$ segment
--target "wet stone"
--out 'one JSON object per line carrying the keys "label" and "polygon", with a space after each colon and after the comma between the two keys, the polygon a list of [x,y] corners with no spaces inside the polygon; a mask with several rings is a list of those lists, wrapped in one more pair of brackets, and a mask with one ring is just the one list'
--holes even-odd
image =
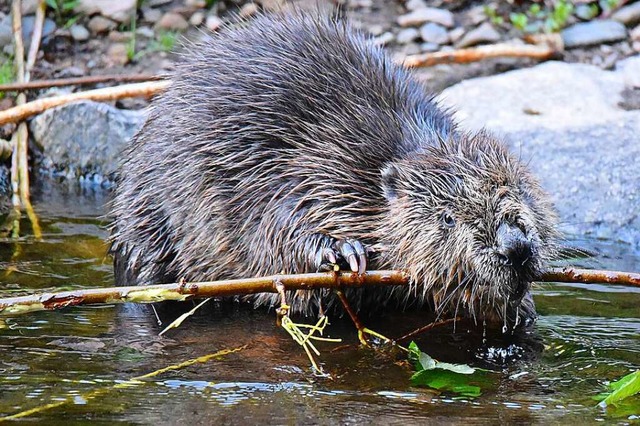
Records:
{"label": "wet stone", "polygon": [[566,48],[571,48],[587,46],[604,43],[609,43],[619,41],[625,39],[627,35],[625,26],[618,22],[610,20],[601,20],[575,24],[561,32],[562,39]]}
{"label": "wet stone", "polygon": [[90,34],[87,28],[81,25],[72,25],[69,29],[71,35],[74,40],[79,41],[85,41],[89,39]]}

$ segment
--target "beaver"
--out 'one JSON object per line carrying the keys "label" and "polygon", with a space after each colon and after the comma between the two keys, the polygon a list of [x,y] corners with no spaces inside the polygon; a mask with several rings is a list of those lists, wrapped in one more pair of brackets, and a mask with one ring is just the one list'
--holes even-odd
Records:
{"label": "beaver", "polygon": [[[346,294],[355,310],[372,313],[393,303],[402,307],[428,305],[434,312],[463,314],[479,321],[496,320],[513,326],[535,318],[535,310],[528,289],[554,251],[556,220],[551,202],[527,168],[490,132],[468,133],[457,127],[450,111],[441,108],[410,71],[394,64],[381,48],[347,22],[322,14],[282,12],[253,18],[253,22],[226,29],[192,45],[174,71],[170,87],[152,102],[148,118],[122,155],[112,208],[113,226],[111,241],[117,283],[125,285],[210,280],[317,271],[324,265],[340,265],[344,269],[363,274],[368,269],[402,269],[411,275],[411,287],[353,289]],[[328,291],[298,291],[288,294],[292,312],[308,315],[334,307],[336,298]],[[256,305],[279,304],[278,295],[251,296]]]}

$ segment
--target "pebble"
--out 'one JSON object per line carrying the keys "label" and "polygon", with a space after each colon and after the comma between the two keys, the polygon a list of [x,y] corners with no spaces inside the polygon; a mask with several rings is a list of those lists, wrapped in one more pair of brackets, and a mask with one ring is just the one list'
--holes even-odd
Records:
{"label": "pebble", "polygon": [[204,22],[205,18],[205,17],[204,13],[200,12],[196,12],[191,16],[189,20],[189,24],[193,26],[199,26]]}
{"label": "pebble", "polygon": [[169,30],[174,31],[182,31],[186,30],[189,26],[189,24],[183,16],[177,13],[167,12],[162,17],[156,24],[155,27],[157,29]]}
{"label": "pebble", "polygon": [[90,35],[89,30],[85,27],[81,25],[72,25],[69,29],[72,38],[76,41],[84,41],[88,40]]}
{"label": "pebble", "polygon": [[127,44],[123,43],[114,43],[107,49],[107,54],[109,61],[112,65],[126,65],[129,61]]}
{"label": "pebble", "polygon": [[277,11],[282,10],[285,5],[285,0],[260,0],[259,2],[263,9],[267,11]]}
{"label": "pebble", "polygon": [[384,27],[381,25],[380,25],[374,24],[376,25],[371,25],[368,29],[368,31],[371,35],[375,37],[380,35],[384,33],[385,31]]}
{"label": "pebble", "polygon": [[500,40],[501,38],[500,34],[497,31],[490,23],[486,22],[478,27],[470,31],[465,35],[462,38],[456,45],[456,47],[461,48],[473,46],[484,43],[494,43]]}
{"label": "pebble", "polygon": [[155,37],[155,33],[152,28],[151,28],[147,26],[141,26],[136,29],[136,34],[139,36],[149,39],[151,39]]}
{"label": "pebble", "polygon": [[407,10],[412,11],[428,7],[426,1],[424,0],[409,0],[405,3],[405,8],[406,6]]}
{"label": "pebble", "polygon": [[373,1],[371,0],[350,0],[349,5],[350,9],[368,9],[372,7],[373,5]]}
{"label": "pebble", "polygon": [[142,8],[143,19],[148,22],[150,23],[154,23],[154,24],[160,20],[162,16],[162,11],[157,9],[148,8],[144,8],[143,10]]}
{"label": "pebble", "polygon": [[130,22],[132,16],[135,12],[136,8],[137,0],[120,0],[116,1],[110,0],[83,0],[78,2],[77,6],[74,8],[74,12],[83,14],[89,16],[96,14],[106,17],[121,23]]}
{"label": "pebble", "polygon": [[451,43],[455,43],[457,42],[464,36],[465,32],[464,28],[460,27],[459,27],[452,30],[448,32],[449,39]]}
{"label": "pebble", "polygon": [[420,27],[420,36],[424,42],[438,44],[438,45],[447,44],[449,41],[449,36],[446,28],[433,22],[429,22]]}
{"label": "pebble", "polygon": [[130,41],[132,37],[132,33],[128,31],[127,32],[115,31],[116,30],[109,32],[108,38],[110,41],[118,43],[123,43],[128,42]]}
{"label": "pebble", "polygon": [[407,44],[403,47],[402,53],[405,55],[412,55],[421,53],[421,49],[420,45],[416,43],[411,42]]}
{"label": "pebble", "polygon": [[425,42],[426,43],[422,43],[420,47],[422,52],[433,52],[438,51],[440,47],[438,44]]}
{"label": "pebble", "polygon": [[473,7],[466,12],[466,18],[471,24],[475,26],[480,24],[486,21],[488,17],[485,12],[484,6],[477,6]]}
{"label": "pebble", "polygon": [[611,19],[615,20],[628,26],[630,26],[640,22],[640,2],[637,2],[621,8],[611,15]]}
{"label": "pebble", "polygon": [[389,32],[386,32],[375,38],[374,39],[374,43],[379,46],[385,46],[393,41],[395,37],[394,37],[393,33]]}
{"label": "pebble", "polygon": [[162,6],[168,4],[172,2],[172,0],[148,0],[146,4],[150,7],[157,7]]}
{"label": "pebble", "polygon": [[454,26],[454,17],[452,13],[447,10],[429,7],[421,8],[404,15],[399,16],[397,20],[398,24],[403,27],[418,26],[428,22],[436,23],[449,28]]}
{"label": "pebble", "polygon": [[589,4],[584,3],[577,5],[575,11],[575,15],[582,20],[583,20],[587,21],[592,19],[596,16],[598,12],[596,8],[594,13],[594,10]]}
{"label": "pebble", "polygon": [[258,5],[255,3],[245,3],[240,10],[239,15],[243,18],[248,18],[254,15],[259,12]]}
{"label": "pebble", "polygon": [[113,21],[104,17],[100,16],[93,16],[88,23],[88,29],[94,34],[99,34],[108,32],[116,28],[117,24]]}
{"label": "pebble", "polygon": [[575,24],[563,30],[561,34],[565,47],[570,48],[586,46],[603,43],[613,42],[625,39],[627,35],[625,26],[618,22],[610,20],[600,20]]}
{"label": "pebble", "polygon": [[185,0],[184,3],[185,6],[192,9],[198,9],[205,8],[206,6],[206,1],[204,0]]}
{"label": "pebble", "polygon": [[639,25],[630,31],[630,39],[633,41],[640,41],[640,25]]}
{"label": "pebble", "polygon": [[213,32],[217,31],[223,24],[223,22],[218,16],[214,15],[210,15],[206,17],[205,23],[205,27],[209,30]]}
{"label": "pebble", "polygon": [[407,44],[412,42],[420,36],[420,32],[415,28],[411,27],[403,29],[397,34],[396,39],[399,44]]}

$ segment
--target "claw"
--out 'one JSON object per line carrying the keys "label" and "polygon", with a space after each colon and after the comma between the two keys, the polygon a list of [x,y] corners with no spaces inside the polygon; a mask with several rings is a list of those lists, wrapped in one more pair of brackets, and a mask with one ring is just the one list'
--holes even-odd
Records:
{"label": "claw", "polygon": [[358,256],[358,263],[359,267],[357,273],[362,274],[365,272],[367,265],[366,251],[364,247],[361,242],[357,240],[354,240],[351,242]]}

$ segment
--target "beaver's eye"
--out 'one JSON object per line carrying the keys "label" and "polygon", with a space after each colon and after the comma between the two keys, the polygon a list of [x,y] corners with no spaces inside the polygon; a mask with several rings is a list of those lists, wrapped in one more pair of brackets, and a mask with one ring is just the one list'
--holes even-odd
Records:
{"label": "beaver's eye", "polygon": [[449,213],[447,212],[443,212],[445,213],[442,213],[441,219],[445,227],[450,228],[454,227],[455,225],[455,220],[453,216]]}

